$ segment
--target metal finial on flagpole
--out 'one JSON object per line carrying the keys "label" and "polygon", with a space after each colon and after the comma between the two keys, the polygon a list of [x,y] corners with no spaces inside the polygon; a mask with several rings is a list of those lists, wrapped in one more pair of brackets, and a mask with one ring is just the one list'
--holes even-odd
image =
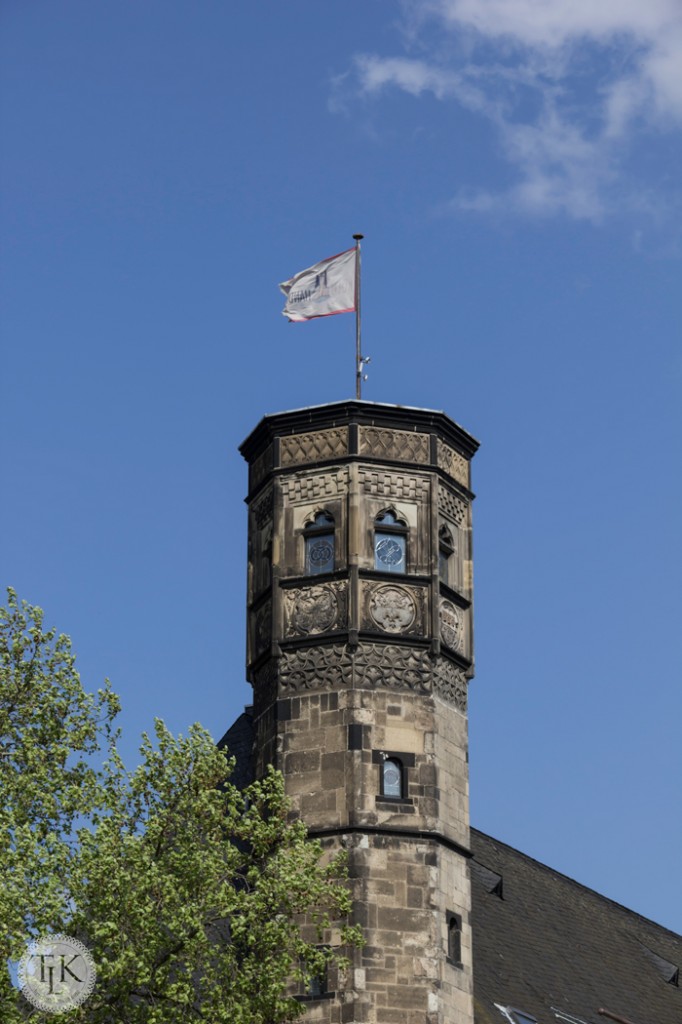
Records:
{"label": "metal finial on flagpole", "polygon": [[362,372],[363,366],[370,361],[370,357],[363,357],[361,353],[361,250],[360,243],[364,235],[356,232],[353,236],[356,243],[355,290],[356,332],[356,398],[361,400],[362,381],[368,379]]}

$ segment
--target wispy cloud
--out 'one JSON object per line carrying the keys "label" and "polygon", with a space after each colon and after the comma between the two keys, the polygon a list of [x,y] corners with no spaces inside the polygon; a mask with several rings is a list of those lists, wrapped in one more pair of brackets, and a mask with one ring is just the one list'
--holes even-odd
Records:
{"label": "wispy cloud", "polygon": [[410,25],[406,52],[398,56],[363,54],[355,56],[352,73],[346,80],[362,95],[375,97],[389,89],[398,89],[417,97],[429,93],[441,102],[456,102],[494,124],[501,149],[517,180],[504,195],[466,190],[459,192],[450,204],[468,210],[515,210],[538,215],[561,213],[577,219],[601,220],[611,209],[637,205],[637,182],[628,181],[626,165],[634,143],[642,134],[677,132],[682,128],[682,2],[676,0],[522,0],[405,0],[403,7]]}

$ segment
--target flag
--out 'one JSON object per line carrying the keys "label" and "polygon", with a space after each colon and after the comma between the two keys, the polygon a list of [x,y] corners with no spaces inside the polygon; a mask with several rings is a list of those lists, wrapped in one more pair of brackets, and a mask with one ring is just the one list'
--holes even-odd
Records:
{"label": "flag", "polygon": [[355,290],[356,248],[353,248],[326,259],[299,273],[279,286],[286,297],[286,302],[282,313],[291,322],[300,322],[323,316],[354,311],[356,307]]}

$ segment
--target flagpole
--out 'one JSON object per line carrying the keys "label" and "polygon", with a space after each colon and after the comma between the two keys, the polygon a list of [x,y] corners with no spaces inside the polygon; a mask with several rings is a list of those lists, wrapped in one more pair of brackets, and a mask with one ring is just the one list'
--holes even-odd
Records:
{"label": "flagpole", "polygon": [[361,250],[360,243],[364,236],[357,232],[353,237],[356,243],[355,282],[355,301],[356,323],[356,398],[361,400],[362,376],[362,370],[363,362],[361,350]]}

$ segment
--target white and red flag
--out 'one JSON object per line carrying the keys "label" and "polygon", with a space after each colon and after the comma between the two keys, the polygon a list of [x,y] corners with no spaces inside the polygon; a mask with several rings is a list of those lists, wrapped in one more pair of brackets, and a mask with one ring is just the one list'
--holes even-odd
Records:
{"label": "white and red flag", "polygon": [[280,284],[280,289],[287,298],[282,314],[291,322],[300,322],[333,314],[356,311],[356,268],[357,250],[355,247],[326,259],[300,272],[290,279]]}

